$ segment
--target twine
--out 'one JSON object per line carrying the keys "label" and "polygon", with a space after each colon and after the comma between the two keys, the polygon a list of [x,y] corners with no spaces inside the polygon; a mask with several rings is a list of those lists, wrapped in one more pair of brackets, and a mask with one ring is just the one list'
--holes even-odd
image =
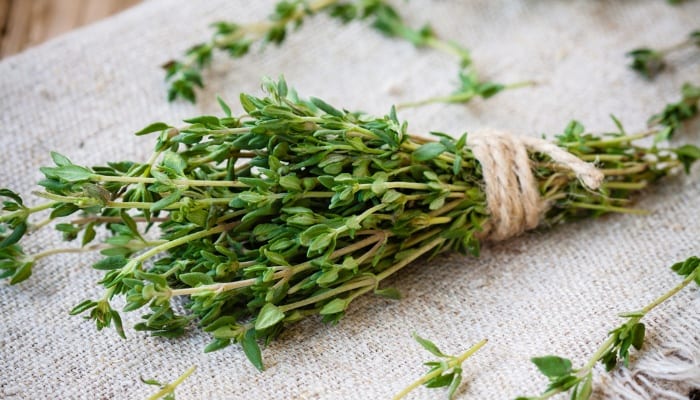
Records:
{"label": "twine", "polygon": [[488,208],[490,213],[490,221],[483,234],[491,240],[504,240],[536,227],[549,206],[540,196],[536,179],[533,175],[529,152],[537,152],[548,155],[554,162],[571,170],[587,188],[594,190],[599,188],[605,175],[591,163],[585,162],[546,140],[525,136],[516,136],[506,132],[494,131],[483,131],[469,134],[467,138],[467,144],[482,167]]}

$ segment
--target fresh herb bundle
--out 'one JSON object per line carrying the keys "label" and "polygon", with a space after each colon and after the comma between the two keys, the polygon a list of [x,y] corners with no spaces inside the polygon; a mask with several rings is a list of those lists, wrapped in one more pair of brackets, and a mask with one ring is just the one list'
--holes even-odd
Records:
{"label": "fresh herb bundle", "polygon": [[593,386],[593,368],[599,362],[605,366],[606,371],[611,371],[621,360],[625,367],[629,366],[631,348],[638,350],[642,348],[645,336],[646,328],[641,319],[658,306],[693,282],[700,286],[700,258],[693,256],[686,260],[673,265],[671,269],[685,278],[682,282],[640,310],[620,314],[620,317],[627,318],[627,321],[609,332],[609,337],[601,345],[586,364],[581,369],[572,369],[572,362],[568,359],[552,355],[533,358],[532,361],[543,375],[549,379],[550,383],[545,392],[539,396],[531,397],[519,397],[515,400],[544,400],[560,393],[571,392],[571,400],[588,400],[592,394]]}
{"label": "fresh herb bundle", "polygon": [[666,57],[670,54],[688,48],[696,47],[700,49],[700,30],[696,30],[688,34],[687,38],[682,41],[668,47],[659,49],[655,49],[646,47],[634,49],[626,54],[632,61],[629,67],[642,75],[648,79],[653,79],[666,68],[667,64]]}
{"label": "fresh herb bundle", "polygon": [[[397,299],[400,293],[381,284],[418,257],[450,250],[477,256],[492,222],[484,190],[482,167],[467,144],[467,133],[457,139],[438,132],[433,140],[410,135],[393,110],[385,117],[375,118],[340,110],[318,99],[301,100],[282,79],[263,83],[267,96],[260,98],[243,93],[239,99],[246,115],[234,118],[228,105],[220,101],[226,117],[202,116],[185,121],[191,125],[179,129],[159,121],[136,134],[158,133],[153,155],[145,162],[120,161],[90,168],[76,165],[63,155],[51,153],[56,166],[40,168],[46,178],[38,182],[46,191],[36,194],[51,201],[35,207],[25,206],[20,196],[5,188],[0,193],[6,198],[0,220],[0,268],[13,284],[28,278],[36,261],[46,255],[81,249],[54,249],[34,255],[24,253],[18,242],[25,233],[36,228],[27,221],[31,213],[51,209],[50,218],[37,226],[79,213],[79,217],[55,225],[68,241],[80,236],[86,250],[99,250],[105,257],[92,266],[106,273],[100,282],[106,288],[103,297],[78,304],[71,314],[87,314],[100,330],[111,325],[124,337],[120,316],[110,303],[117,295],[126,298],[125,312],[149,309],[134,329],[166,337],[182,335],[193,320],[214,338],[204,351],[214,351],[238,342],[256,368],[263,368],[258,340],[271,341],[288,325],[311,315],[320,315],[324,322],[339,322],[352,301],[366,292]],[[588,189],[569,171],[542,153],[528,155],[539,195],[550,207],[541,214],[540,225],[547,226],[613,212],[641,212],[630,207],[631,196],[681,165],[687,168],[700,157],[700,149],[689,144],[673,149],[637,145],[635,140],[656,135],[661,128],[638,134],[627,134],[617,120],[618,131],[600,136],[589,134],[579,122],[571,122],[554,143],[582,160],[596,162],[605,178],[598,192]],[[104,226],[111,234],[102,244],[93,244],[98,226]],[[144,233],[158,222],[160,240],[147,240]],[[172,301],[185,298],[186,315],[174,311]]]}
{"label": "fresh herb bundle", "polygon": [[460,68],[458,88],[450,95],[433,97],[423,100],[403,104],[396,107],[413,107],[437,102],[454,103],[465,103],[476,97],[489,98],[506,89],[517,88],[533,84],[529,82],[509,84],[481,81],[472,67],[470,52],[455,42],[440,39],[428,24],[418,29],[413,28],[406,24],[396,9],[383,0],[357,0],[353,1],[331,0],[318,0],[311,2],[304,0],[282,1],[278,2],[268,21],[245,25],[222,21],[213,24],[214,33],[210,41],[195,45],[186,51],[185,57],[181,60],[171,60],[164,65],[169,86],[167,98],[171,101],[181,98],[194,102],[196,98],[195,88],[204,86],[201,70],[211,63],[215,49],[226,53],[233,58],[240,58],[247,54],[256,43],[280,45],[286,38],[290,29],[300,27],[306,18],[323,12],[345,24],[357,20],[369,20],[371,27],[388,37],[404,39],[419,48],[430,48],[455,56],[458,60]]}

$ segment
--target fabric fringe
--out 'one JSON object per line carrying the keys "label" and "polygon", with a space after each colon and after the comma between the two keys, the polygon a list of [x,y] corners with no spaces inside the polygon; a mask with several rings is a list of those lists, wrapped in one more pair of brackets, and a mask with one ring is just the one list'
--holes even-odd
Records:
{"label": "fabric fringe", "polygon": [[[700,313],[692,311],[700,309],[700,298],[690,302],[688,309],[689,313],[680,318],[675,319],[665,328],[678,337],[672,342],[665,342],[660,338],[645,344],[637,360],[632,361],[629,368],[618,368],[609,374],[600,374],[600,382],[596,387],[600,389],[595,394],[595,399],[645,400],[658,399],[689,400],[691,391],[700,390],[700,333],[697,329],[700,325]],[[658,329],[663,328],[657,324]]]}

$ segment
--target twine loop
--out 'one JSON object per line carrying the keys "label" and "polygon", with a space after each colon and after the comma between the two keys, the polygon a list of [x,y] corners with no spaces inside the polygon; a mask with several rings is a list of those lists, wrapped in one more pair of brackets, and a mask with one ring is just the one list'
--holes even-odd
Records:
{"label": "twine loop", "polygon": [[482,167],[488,208],[491,216],[488,226],[484,227],[484,235],[493,240],[504,240],[536,227],[549,206],[541,198],[536,180],[533,175],[529,152],[537,152],[548,155],[552,161],[573,171],[585,187],[594,190],[599,188],[605,175],[593,165],[578,158],[552,143],[539,138],[524,136],[518,136],[505,132],[489,130],[471,133],[467,137],[467,144]]}

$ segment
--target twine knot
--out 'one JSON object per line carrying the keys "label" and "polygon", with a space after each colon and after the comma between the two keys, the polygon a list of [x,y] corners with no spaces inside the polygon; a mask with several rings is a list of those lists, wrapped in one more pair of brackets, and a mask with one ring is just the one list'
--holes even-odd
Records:
{"label": "twine knot", "polygon": [[545,140],[527,136],[518,136],[505,132],[489,130],[472,133],[467,136],[467,144],[481,165],[485,184],[485,190],[490,217],[488,225],[484,227],[484,235],[493,240],[504,240],[537,226],[543,214],[550,207],[541,198],[536,180],[533,176],[531,162],[528,152],[537,152],[548,155],[554,162],[567,168],[574,172],[583,185],[592,190],[599,188],[605,175],[592,164],[585,162],[557,146]]}

